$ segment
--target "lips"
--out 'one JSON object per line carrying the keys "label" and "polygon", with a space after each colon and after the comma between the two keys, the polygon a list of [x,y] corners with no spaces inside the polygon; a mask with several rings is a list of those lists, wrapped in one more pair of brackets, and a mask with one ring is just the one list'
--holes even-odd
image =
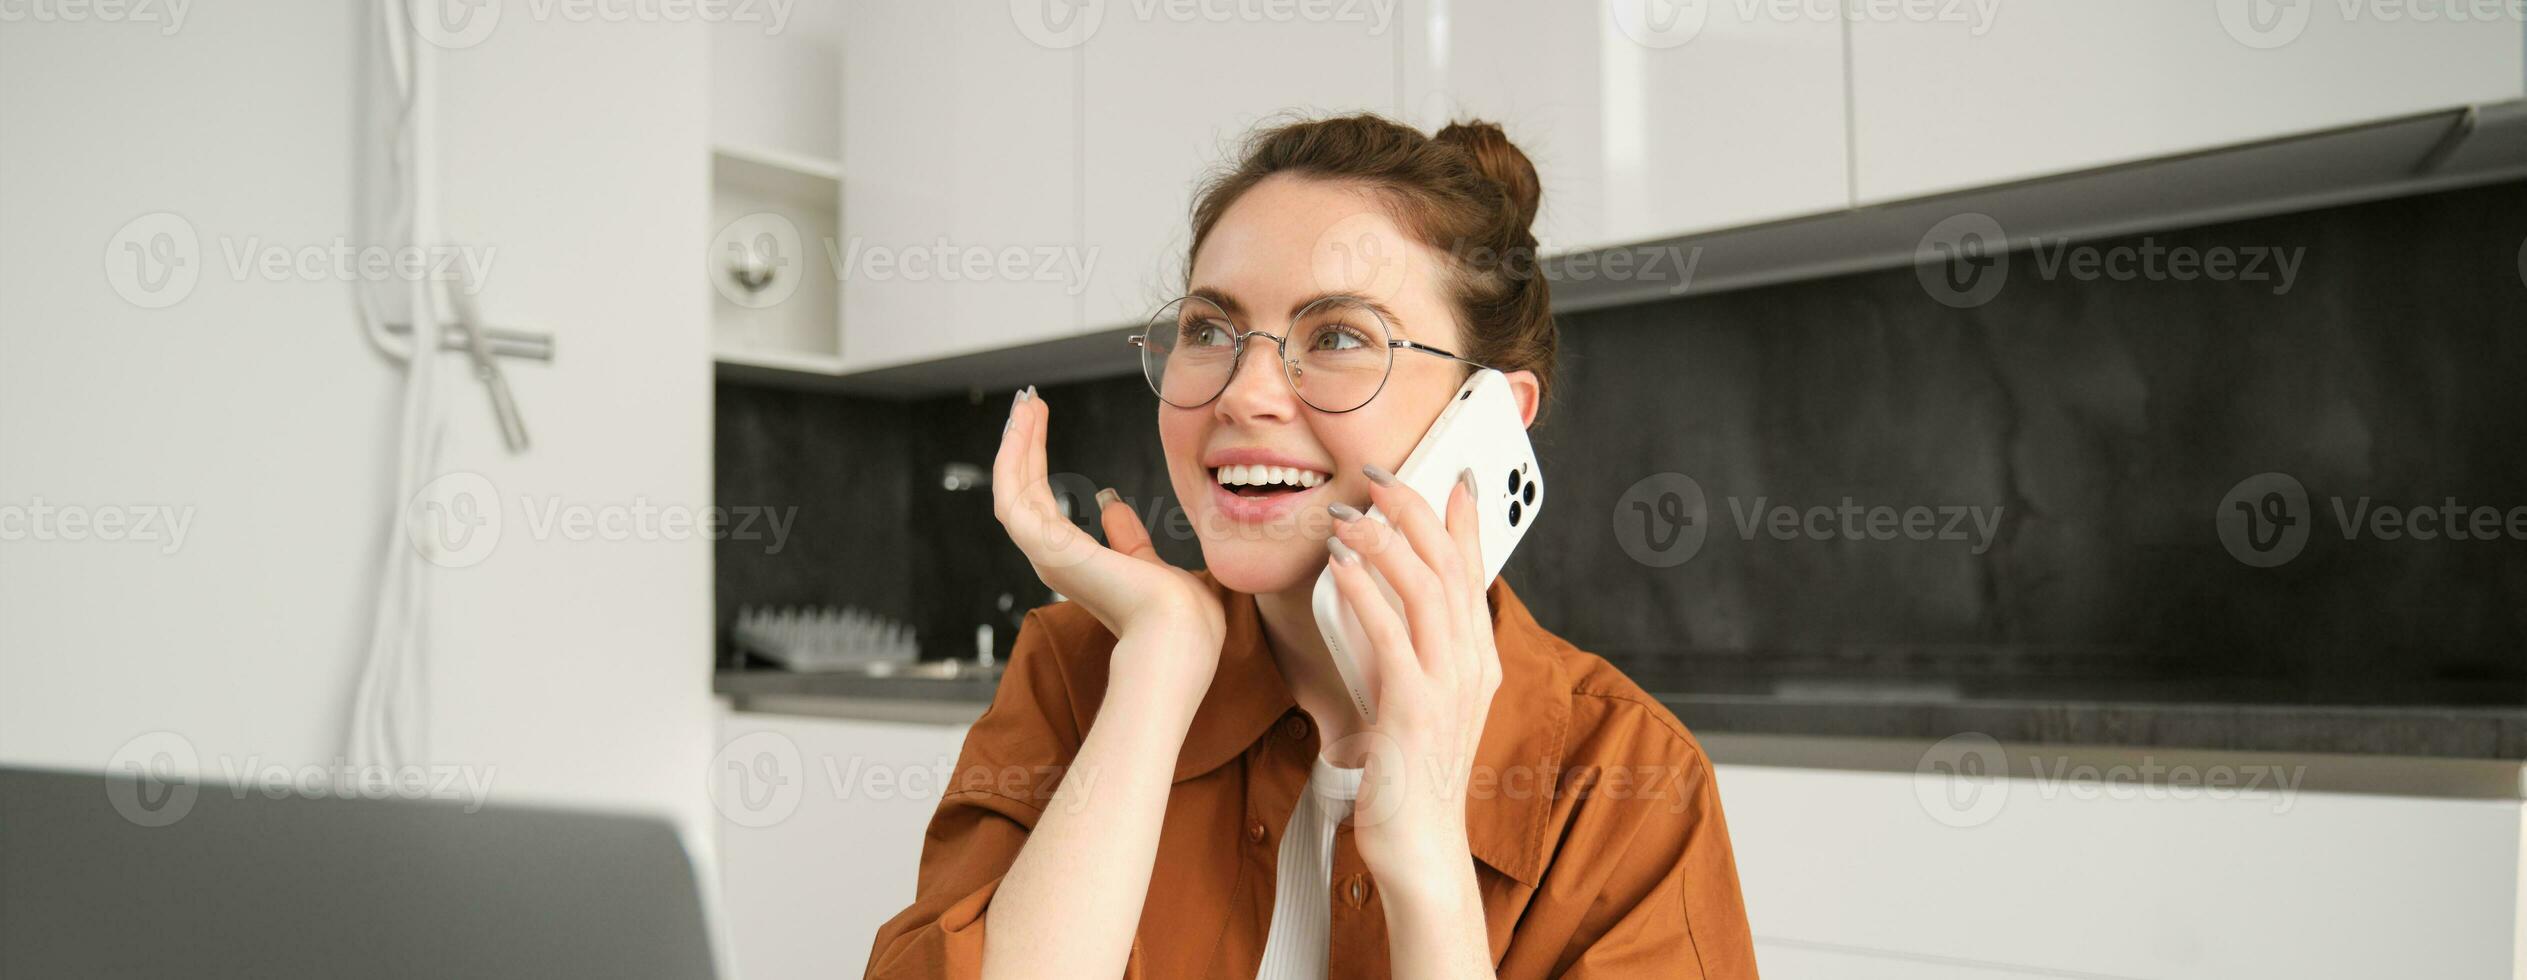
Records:
{"label": "lips", "polygon": [[1214,452],[1203,460],[1211,480],[1213,507],[1223,516],[1233,521],[1249,523],[1272,521],[1286,517],[1315,499],[1316,494],[1334,481],[1331,472],[1301,459],[1257,448],[1242,448]]}

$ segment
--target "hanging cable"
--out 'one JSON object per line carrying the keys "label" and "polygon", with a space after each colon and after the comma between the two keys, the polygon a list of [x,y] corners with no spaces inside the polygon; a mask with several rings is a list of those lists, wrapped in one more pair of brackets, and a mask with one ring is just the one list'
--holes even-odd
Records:
{"label": "hanging cable", "polygon": [[[432,569],[415,544],[431,529],[416,511],[420,495],[437,473],[442,430],[435,355],[442,342],[435,286],[428,277],[414,277],[405,290],[410,336],[400,341],[387,329],[390,319],[376,290],[354,283],[355,307],[369,341],[403,368],[393,487],[366,652],[351,707],[346,753],[353,766],[394,768],[427,760],[427,623]],[[384,93],[389,103],[384,153],[386,218],[370,230],[380,242],[416,249],[434,239],[428,46],[417,42],[405,0],[377,0],[374,37],[389,75]],[[370,217],[376,201],[362,200],[362,217]]]}

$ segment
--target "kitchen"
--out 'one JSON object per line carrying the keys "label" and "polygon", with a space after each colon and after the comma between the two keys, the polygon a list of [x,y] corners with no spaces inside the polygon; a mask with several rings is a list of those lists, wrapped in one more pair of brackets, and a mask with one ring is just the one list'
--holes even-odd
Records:
{"label": "kitchen", "polygon": [[[1111,488],[1165,564],[1205,567],[1204,505],[1179,493],[1138,337],[1188,281],[1196,195],[1257,127],[1369,111],[1429,134],[1469,118],[1495,122],[1535,166],[1533,264],[1549,282],[1561,360],[1530,440],[1553,495],[1500,574],[1539,623],[1618,669],[1693,734],[1717,779],[1754,959],[1769,976],[2527,976],[2527,472],[2519,466],[2527,277],[2527,18],[2510,3],[2024,3],[996,2],[949,3],[29,6],[0,32],[0,769],[297,788],[312,796],[374,762],[442,803],[636,816],[665,829],[712,972],[738,976],[889,975],[880,930],[913,903],[960,756],[1054,592],[995,516],[995,456],[1022,388],[1045,404],[1050,504],[1097,541]],[[72,928],[5,893],[0,973],[48,975],[40,936]],[[211,833],[217,806],[289,802],[214,791],[173,832]],[[413,358],[414,303],[439,309],[441,359]]]}

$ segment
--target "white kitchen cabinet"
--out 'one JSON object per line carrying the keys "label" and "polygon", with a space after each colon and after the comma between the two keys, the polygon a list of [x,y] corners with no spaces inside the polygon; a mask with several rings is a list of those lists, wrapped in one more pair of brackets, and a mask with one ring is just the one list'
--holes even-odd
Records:
{"label": "white kitchen cabinet", "polygon": [[1059,337],[1078,328],[1084,283],[1078,247],[1078,48],[1044,44],[1018,28],[1006,4],[872,3],[850,5],[843,33],[841,235],[812,251],[841,284],[843,370],[862,371]]}
{"label": "white kitchen cabinet", "polygon": [[1584,4],[1541,4],[1511,0],[1403,0],[1400,18],[1414,23],[1403,44],[1405,113],[1413,124],[1432,130],[1455,118],[1482,118],[1499,122],[1537,165],[1544,188],[1537,235],[1546,254],[1561,254],[1842,209],[1849,204],[1840,1],[1806,2],[1790,17],[1756,5],[1629,0]]}
{"label": "white kitchen cabinet", "polygon": [[709,780],[719,818],[718,839],[724,915],[738,975],[754,979],[857,976],[865,969],[876,929],[913,900],[924,835],[970,725],[867,721],[740,712],[723,715],[719,751]]}
{"label": "white kitchen cabinet", "polygon": [[[1204,13],[1228,5],[1107,4],[1092,37],[1083,46],[1084,242],[1097,255],[1096,272],[1085,303],[1084,324],[1090,327],[1138,326],[1157,305],[1182,292],[1191,202],[1199,180],[1224,161],[1232,162],[1239,140],[1256,124],[1275,117],[1365,111],[1393,114],[1396,104],[1396,31],[1406,29],[1401,19],[1380,21],[1374,4],[1295,5],[1289,19],[1216,18]],[[1117,345],[1117,363],[1129,365],[1129,351]]]}
{"label": "white kitchen cabinet", "polygon": [[[2152,756],[2137,750],[2120,757],[2131,772],[2100,765],[2094,778],[2011,778],[1948,783],[1945,776],[1728,764],[1716,770],[1763,973],[1816,978],[2062,977],[2241,978],[2507,977],[2514,975],[2520,919],[2520,800],[2307,790],[2278,794],[2280,776],[2359,760],[2344,756],[2289,761],[2249,791],[2263,761],[2192,753]],[[2198,763],[2197,776],[2144,790],[2134,774],[2154,760],[2164,773]],[[2220,797],[2208,790],[2219,765],[2233,778]],[[2081,774],[2056,753],[2050,774]]]}
{"label": "white kitchen cabinet", "polygon": [[2518,99],[2527,80],[2527,32],[2515,16],[2460,20],[2447,13],[2467,4],[2293,3],[2286,0],[2014,0],[2007,4],[1932,5],[1933,18],[1860,17],[1849,26],[1858,203],[1866,205],[2180,154],[2463,106]]}

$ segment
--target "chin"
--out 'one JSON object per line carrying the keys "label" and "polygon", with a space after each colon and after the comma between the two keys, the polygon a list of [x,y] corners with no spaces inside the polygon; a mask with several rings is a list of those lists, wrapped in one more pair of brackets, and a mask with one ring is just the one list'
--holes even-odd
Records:
{"label": "chin", "polygon": [[1222,540],[1205,535],[1202,541],[1205,566],[1216,580],[1229,589],[1246,594],[1273,594],[1311,585],[1324,566],[1323,546],[1315,541],[1297,537],[1265,541]]}

